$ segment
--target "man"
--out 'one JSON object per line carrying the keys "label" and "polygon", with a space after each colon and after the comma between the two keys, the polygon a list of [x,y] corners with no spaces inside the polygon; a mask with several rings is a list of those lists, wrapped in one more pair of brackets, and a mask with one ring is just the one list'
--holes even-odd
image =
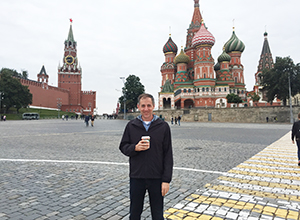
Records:
{"label": "man", "polygon": [[292,143],[295,144],[294,138],[295,140],[296,138],[296,141],[298,149],[298,166],[300,166],[300,113],[298,113],[298,121],[296,122],[294,122],[292,129],[292,136],[291,134]]}
{"label": "man", "polygon": [[[152,218],[154,220],[163,220],[163,198],[169,190],[169,185],[172,179],[173,163],[173,159],[171,137],[170,129],[168,123],[164,122],[158,116],[153,115],[154,105],[154,99],[152,95],[148,94],[143,94],[138,97],[138,102],[137,106],[141,114],[137,118],[130,121],[125,128],[119,148],[123,154],[129,157],[130,167],[130,220],[140,220],[143,208],[144,199],[146,191],[148,191]],[[149,136],[151,140],[142,140],[142,136]]]}

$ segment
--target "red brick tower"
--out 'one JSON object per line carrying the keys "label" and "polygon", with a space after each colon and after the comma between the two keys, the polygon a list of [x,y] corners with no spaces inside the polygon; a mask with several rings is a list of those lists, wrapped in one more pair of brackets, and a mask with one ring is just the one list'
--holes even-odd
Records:
{"label": "red brick tower", "polygon": [[37,74],[38,82],[41,82],[42,84],[42,88],[44,89],[48,89],[48,79],[49,77],[46,72],[44,65],[43,65],[41,70],[39,74]]}
{"label": "red brick tower", "polygon": [[174,62],[174,59],[177,53],[178,49],[177,45],[174,43],[171,37],[171,33],[168,40],[166,43],[163,48],[163,51],[165,55],[165,61],[161,67],[162,81],[162,86],[164,85],[167,79],[171,80],[172,85],[173,84],[175,79],[176,70],[176,66]]}
{"label": "red brick tower", "polygon": [[192,40],[198,31],[200,29],[202,20],[202,16],[200,12],[199,5],[199,0],[194,0],[194,11],[191,23],[189,26],[189,28],[187,30],[186,45],[185,49],[186,55],[188,55],[190,57],[190,61],[188,65],[188,69],[190,69],[190,76],[193,80],[193,67],[195,58],[194,55],[194,48],[192,45]]}
{"label": "red brick tower", "polygon": [[80,66],[78,68],[77,47],[77,43],[74,39],[72,27],[72,20],[70,19],[71,22],[68,37],[64,44],[65,45],[64,50],[63,65],[58,67],[58,87],[66,89],[70,91],[69,100],[69,106],[62,106],[62,110],[69,109],[81,109],[81,86],[82,70]]}

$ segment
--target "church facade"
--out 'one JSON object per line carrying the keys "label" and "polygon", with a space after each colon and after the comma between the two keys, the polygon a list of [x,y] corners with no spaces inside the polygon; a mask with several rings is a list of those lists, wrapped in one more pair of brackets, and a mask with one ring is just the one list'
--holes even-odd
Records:
{"label": "church facade", "polygon": [[199,7],[199,0],[194,0],[194,11],[191,23],[188,28],[185,48],[182,47],[178,56],[178,47],[173,41],[170,34],[168,41],[163,48],[165,57],[165,61],[161,67],[161,74],[162,78],[161,89],[159,93],[159,109],[164,109],[169,108],[173,109],[178,108],[201,107],[226,108],[230,105],[227,101],[226,96],[231,93],[233,93],[241,97],[244,102],[247,102],[246,92],[244,78],[244,68],[241,62],[241,55],[245,48],[244,44],[237,36],[234,29],[231,38],[225,43],[222,54],[218,57],[216,63],[210,51],[214,45],[215,41],[213,34],[208,31],[203,20]]}
{"label": "church facade", "polygon": [[44,65],[38,75],[37,73],[37,81],[30,80],[26,79],[20,79],[20,82],[24,85],[28,87],[33,96],[32,106],[41,107],[61,109],[62,111],[73,112],[79,114],[93,114],[96,107],[96,91],[81,91],[82,81],[82,69],[78,62],[77,51],[77,43],[74,39],[72,27],[72,20],[71,22],[68,37],[64,43],[64,47],[63,64],[58,66],[58,86],[56,87],[49,85],[48,84],[49,75],[47,74]]}

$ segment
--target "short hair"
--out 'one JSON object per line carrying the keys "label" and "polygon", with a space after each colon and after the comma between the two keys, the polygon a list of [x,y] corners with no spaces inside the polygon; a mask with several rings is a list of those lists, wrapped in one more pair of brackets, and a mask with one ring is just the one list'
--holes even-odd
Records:
{"label": "short hair", "polygon": [[298,118],[300,118],[300,111],[298,114]]}
{"label": "short hair", "polygon": [[147,98],[151,98],[153,106],[154,105],[155,105],[154,97],[150,94],[146,93],[144,93],[138,96],[138,106],[140,104],[140,100],[143,99]]}

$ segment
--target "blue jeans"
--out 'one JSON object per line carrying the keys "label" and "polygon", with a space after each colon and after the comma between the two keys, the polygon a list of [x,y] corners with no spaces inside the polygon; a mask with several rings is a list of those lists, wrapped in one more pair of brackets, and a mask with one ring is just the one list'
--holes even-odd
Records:
{"label": "blue jeans", "polygon": [[297,145],[298,149],[298,159],[300,162],[300,140],[296,140]]}
{"label": "blue jeans", "polygon": [[160,179],[144,179],[130,178],[130,220],[140,220],[143,209],[144,200],[145,196],[146,190],[148,191],[150,204],[151,214],[153,220],[163,220],[163,197],[161,191],[162,180]]}

